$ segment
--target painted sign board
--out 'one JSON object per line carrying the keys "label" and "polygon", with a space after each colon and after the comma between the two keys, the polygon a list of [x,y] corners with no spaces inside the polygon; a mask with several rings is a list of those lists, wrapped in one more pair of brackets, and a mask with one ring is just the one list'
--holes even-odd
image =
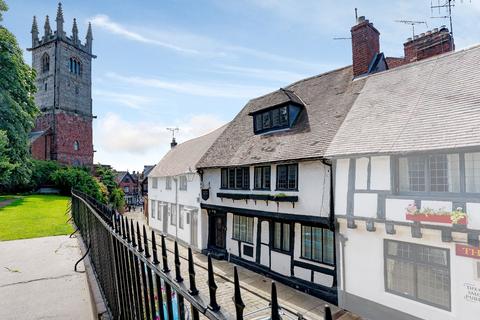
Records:
{"label": "painted sign board", "polygon": [[456,244],[456,254],[457,256],[461,256],[468,257],[476,259],[480,259],[480,247],[474,247],[466,245],[458,244]]}

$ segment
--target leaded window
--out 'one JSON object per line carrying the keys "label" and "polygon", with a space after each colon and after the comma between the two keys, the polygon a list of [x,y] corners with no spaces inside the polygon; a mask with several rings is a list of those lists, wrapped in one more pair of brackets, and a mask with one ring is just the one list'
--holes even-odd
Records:
{"label": "leaded window", "polygon": [[450,310],[451,293],[450,292],[450,273],[449,250],[445,249],[404,242],[385,240],[384,244],[385,258],[385,285],[386,291],[395,294],[443,309]]}
{"label": "leaded window", "polygon": [[289,252],[291,247],[290,248],[291,225],[288,223],[274,222],[274,229],[273,236],[274,234],[273,243],[273,248],[279,250]]}
{"label": "leaded window", "polygon": [[250,189],[249,175],[250,175],[249,171],[249,167],[239,167],[235,168],[223,168],[221,171],[221,188],[228,189],[239,189],[246,190]]}
{"label": "leaded window", "polygon": [[187,189],[187,180],[186,176],[183,175],[179,177],[179,190],[186,191]]}
{"label": "leaded window", "polygon": [[170,222],[172,226],[176,226],[177,224],[177,208],[175,204],[171,204],[170,206],[171,222]]}
{"label": "leaded window", "polygon": [[172,178],[169,176],[168,175],[165,179],[165,189],[167,190],[171,190],[172,188]]}
{"label": "leaded window", "polygon": [[473,193],[480,193],[480,152],[475,153],[465,153],[465,172],[466,192]]}
{"label": "leaded window", "polygon": [[460,179],[459,158],[458,154],[434,154],[436,155],[421,156],[403,157],[399,159],[399,171],[400,191],[415,192],[460,192]]}
{"label": "leaded window", "polygon": [[253,243],[253,234],[254,218],[250,217],[243,216],[237,215],[233,215],[233,231],[232,238],[236,240],[251,243]]}
{"label": "leaded window", "polygon": [[334,264],[334,236],[333,232],[327,229],[319,228],[320,227],[304,226],[302,224],[302,244],[301,257],[305,259],[313,260],[314,261],[332,265]]}
{"label": "leaded window", "polygon": [[273,108],[265,111],[259,112],[253,115],[254,119],[254,129],[255,133],[260,133],[272,130],[287,128],[290,126],[289,115],[289,109],[291,109],[295,119],[301,109],[296,106],[284,106]]}
{"label": "leaded window", "polygon": [[178,219],[179,217],[178,225],[180,229],[183,229],[184,227],[184,215],[185,213],[183,209],[184,209],[183,205],[179,205],[179,212]]}
{"label": "leaded window", "polygon": [[298,190],[298,164],[289,164],[287,165],[277,165],[277,190]]}
{"label": "leaded window", "polygon": [[259,190],[270,190],[271,174],[271,167],[269,166],[262,166],[260,167],[255,167],[254,170],[254,189]]}

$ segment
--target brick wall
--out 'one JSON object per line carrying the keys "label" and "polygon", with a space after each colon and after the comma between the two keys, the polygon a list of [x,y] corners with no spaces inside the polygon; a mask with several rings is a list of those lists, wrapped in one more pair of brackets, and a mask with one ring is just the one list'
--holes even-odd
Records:
{"label": "brick wall", "polygon": [[[92,122],[92,118],[68,114],[63,112],[56,115],[56,150],[58,162],[71,165],[80,165],[93,166]],[[75,141],[78,141],[79,146],[78,150],[73,149]]]}
{"label": "brick wall", "polygon": [[367,73],[371,61],[380,50],[379,38],[380,34],[378,30],[367,20],[363,16],[358,18],[356,25],[351,28],[352,46],[353,73],[355,77]]}
{"label": "brick wall", "polygon": [[449,52],[454,50],[454,42],[447,28],[443,27],[442,28],[433,30],[415,37],[414,39],[409,39],[404,44],[405,61],[410,62],[417,61],[435,56],[444,53]]}

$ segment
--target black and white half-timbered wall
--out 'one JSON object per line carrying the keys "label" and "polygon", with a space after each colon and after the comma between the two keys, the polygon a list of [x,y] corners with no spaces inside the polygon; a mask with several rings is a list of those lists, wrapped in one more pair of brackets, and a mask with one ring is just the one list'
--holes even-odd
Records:
{"label": "black and white half-timbered wall", "polygon": [[227,127],[198,164],[199,171],[202,178],[202,211],[209,216],[208,235],[208,252],[219,258],[225,258],[332,302],[336,302],[336,275],[335,242],[331,202],[332,170],[331,163],[323,158],[323,154],[362,86],[363,80],[352,82],[353,76],[351,66],[297,82],[287,87],[250,101]]}
{"label": "black and white half-timbered wall", "polygon": [[339,305],[369,319],[474,319],[480,312],[480,110],[480,45],[459,52],[446,54],[370,76],[328,149],[327,155],[333,161],[335,176],[335,212],[338,225],[336,236]]}

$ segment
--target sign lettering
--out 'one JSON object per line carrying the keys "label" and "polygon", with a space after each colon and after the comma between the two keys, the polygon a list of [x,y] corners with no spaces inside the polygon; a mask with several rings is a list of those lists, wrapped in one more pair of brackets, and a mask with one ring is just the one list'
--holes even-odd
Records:
{"label": "sign lettering", "polygon": [[465,245],[457,244],[456,245],[456,255],[459,256],[469,257],[471,258],[480,259],[480,248],[478,247],[473,247]]}
{"label": "sign lettering", "polygon": [[467,283],[464,284],[466,291],[466,295],[465,293],[464,299],[470,302],[480,303],[480,288],[475,286],[475,285]]}

